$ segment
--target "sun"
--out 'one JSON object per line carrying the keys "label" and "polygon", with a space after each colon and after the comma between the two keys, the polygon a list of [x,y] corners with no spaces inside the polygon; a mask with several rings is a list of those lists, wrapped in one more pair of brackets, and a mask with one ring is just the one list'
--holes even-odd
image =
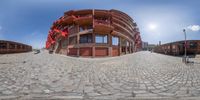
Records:
{"label": "sun", "polygon": [[154,23],[150,23],[148,26],[149,29],[152,30],[156,30],[157,29],[157,25]]}

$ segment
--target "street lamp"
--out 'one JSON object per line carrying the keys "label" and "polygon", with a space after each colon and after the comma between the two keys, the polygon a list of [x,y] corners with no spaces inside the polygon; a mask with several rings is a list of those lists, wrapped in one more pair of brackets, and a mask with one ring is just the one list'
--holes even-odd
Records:
{"label": "street lamp", "polygon": [[183,31],[185,38],[185,46],[184,44],[185,48],[184,57],[184,62],[187,63],[187,51],[186,44],[187,46],[186,37],[186,30],[184,28]]}

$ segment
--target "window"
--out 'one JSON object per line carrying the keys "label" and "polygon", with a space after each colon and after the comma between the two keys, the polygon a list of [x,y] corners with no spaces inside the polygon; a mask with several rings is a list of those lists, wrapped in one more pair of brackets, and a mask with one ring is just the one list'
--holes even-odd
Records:
{"label": "window", "polygon": [[25,49],[25,46],[23,44],[22,49]]}
{"label": "window", "polygon": [[79,27],[79,32],[85,31],[83,29],[83,27]]}
{"label": "window", "polygon": [[70,37],[69,40],[69,44],[71,45],[72,44],[76,44],[77,39],[75,35],[74,37]]}
{"label": "window", "polygon": [[17,45],[17,49],[21,49],[21,45]]}
{"label": "window", "polygon": [[72,25],[68,27],[68,33],[71,34],[78,33],[79,32],[78,25]]}
{"label": "window", "polygon": [[0,49],[7,49],[7,46],[6,45],[8,44],[4,43],[0,43]]}
{"label": "window", "polygon": [[126,46],[129,46],[129,42],[127,40],[126,42]]}
{"label": "window", "polygon": [[174,45],[171,47],[174,49],[176,49],[176,46]]}
{"label": "window", "polygon": [[68,47],[67,46],[67,44],[68,40],[66,38],[64,41],[63,39],[62,48]]}
{"label": "window", "polygon": [[198,47],[197,44],[197,42],[191,42],[190,44],[190,48],[194,49]]}
{"label": "window", "polygon": [[90,25],[86,27],[87,30],[92,29],[94,28],[92,27],[94,26]]}
{"label": "window", "polygon": [[9,49],[15,49],[15,44],[9,44]]}
{"label": "window", "polygon": [[83,34],[85,35],[80,35],[80,39],[79,43],[92,43],[92,34]]}
{"label": "window", "polygon": [[114,36],[112,38],[112,45],[118,45],[119,43],[119,38]]}
{"label": "window", "polygon": [[109,36],[105,35],[98,35],[100,34],[96,35],[95,39],[96,41],[96,43],[107,43],[107,37]]}
{"label": "window", "polygon": [[170,49],[170,46],[168,46],[168,49]]}

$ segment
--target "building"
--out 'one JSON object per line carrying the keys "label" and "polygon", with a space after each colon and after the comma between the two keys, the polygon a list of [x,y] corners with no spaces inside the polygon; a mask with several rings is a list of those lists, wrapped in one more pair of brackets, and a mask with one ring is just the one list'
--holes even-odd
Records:
{"label": "building", "polygon": [[11,41],[0,40],[0,54],[12,53],[16,53],[27,52],[32,51],[32,47],[31,46],[20,43],[15,42]]}
{"label": "building", "polygon": [[92,57],[113,56],[118,56],[120,55],[132,53],[142,49],[141,48],[142,44],[139,30],[136,23],[134,21],[131,17],[124,13],[120,11],[116,10],[104,10],[90,9],[87,9],[83,10],[71,10],[64,13],[64,16],[55,21],[50,29],[46,43],[46,48],[51,51],[55,53],[58,53],[71,56],[85,56]]}
{"label": "building", "polygon": [[153,44],[148,44],[147,50],[149,51],[153,51],[154,49],[157,45]]}
{"label": "building", "polygon": [[[185,41],[176,41],[178,42],[166,43],[168,44],[159,45],[154,48],[154,52],[161,53],[161,54],[174,55],[184,55],[185,49]],[[187,53],[188,54],[200,54],[200,40],[187,40],[186,46],[187,50],[186,49]]]}
{"label": "building", "polygon": [[148,50],[148,42],[143,42],[142,40],[142,50]]}

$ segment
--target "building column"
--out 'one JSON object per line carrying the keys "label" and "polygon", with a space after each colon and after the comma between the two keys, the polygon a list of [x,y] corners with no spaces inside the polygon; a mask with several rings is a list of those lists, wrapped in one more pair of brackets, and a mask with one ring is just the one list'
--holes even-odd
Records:
{"label": "building column", "polygon": [[131,42],[129,42],[129,53],[132,53],[131,48]]}
{"label": "building column", "polygon": [[69,52],[69,46],[68,48],[69,44],[69,35],[67,38],[67,56]]}
{"label": "building column", "polygon": [[77,46],[77,55],[79,58],[80,54],[80,48],[79,44],[80,36],[81,35],[77,34],[77,44],[76,42]]}
{"label": "building column", "polygon": [[110,56],[111,58],[112,54],[112,35],[110,34],[108,34],[108,45],[109,43],[108,52],[108,56]]}
{"label": "building column", "polygon": [[119,56],[120,56],[122,51],[121,48],[122,50],[121,45],[121,37],[119,37],[119,47],[118,45],[119,52]]}
{"label": "building column", "polygon": [[127,50],[127,42],[129,41],[126,40],[125,52],[126,55],[128,51]]}
{"label": "building column", "polygon": [[9,49],[9,43],[7,41],[6,46],[7,52]]}
{"label": "building column", "polygon": [[20,51],[21,50],[17,49],[17,45],[15,43],[14,45],[14,50],[16,51]]}
{"label": "building column", "polygon": [[69,42],[68,37],[67,37],[65,38],[67,43],[66,44],[66,48],[65,55],[69,55],[67,54],[68,52],[68,44],[69,44],[68,40]]}
{"label": "building column", "polygon": [[92,33],[92,40],[93,44],[92,49],[92,57],[95,57],[95,45],[96,47],[95,38],[95,33]]}
{"label": "building column", "polygon": [[95,57],[95,46],[93,46],[92,49],[92,57]]}
{"label": "building column", "polygon": [[132,47],[132,52],[136,52],[134,50],[135,43],[133,42],[132,41],[132,45],[131,49]]}

